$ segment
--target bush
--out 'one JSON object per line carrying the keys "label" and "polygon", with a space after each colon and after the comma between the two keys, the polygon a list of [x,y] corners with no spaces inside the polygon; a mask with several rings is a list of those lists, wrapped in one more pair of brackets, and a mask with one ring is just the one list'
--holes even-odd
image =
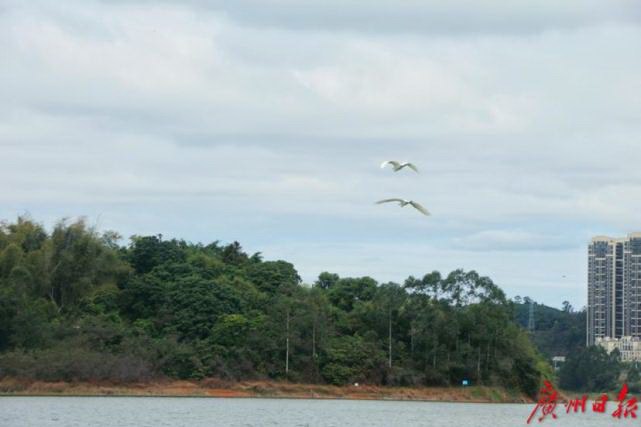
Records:
{"label": "bush", "polygon": [[52,349],[33,351],[35,352],[14,351],[0,355],[0,378],[9,377],[15,377],[46,381],[101,381],[106,380],[125,383],[150,380],[154,375],[151,365],[141,359],[127,354],[115,355],[107,353],[100,353],[82,348],[64,347],[57,347]]}

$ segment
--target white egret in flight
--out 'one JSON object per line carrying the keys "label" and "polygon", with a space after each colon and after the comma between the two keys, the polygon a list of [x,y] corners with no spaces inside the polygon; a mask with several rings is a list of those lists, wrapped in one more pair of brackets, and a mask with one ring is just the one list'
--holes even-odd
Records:
{"label": "white egret in flight", "polygon": [[402,169],[406,167],[408,167],[418,173],[418,168],[413,164],[409,162],[400,162],[392,160],[387,160],[389,161],[385,161],[381,164],[381,168],[385,168],[388,164],[393,166],[394,173],[395,172],[397,172]]}
{"label": "white egret in flight", "polygon": [[430,215],[430,212],[426,209],[420,204],[414,201],[397,198],[393,198],[389,199],[386,199],[376,202],[376,204],[380,204],[392,202],[398,202],[401,207],[403,207],[409,204],[420,212],[425,215]]}

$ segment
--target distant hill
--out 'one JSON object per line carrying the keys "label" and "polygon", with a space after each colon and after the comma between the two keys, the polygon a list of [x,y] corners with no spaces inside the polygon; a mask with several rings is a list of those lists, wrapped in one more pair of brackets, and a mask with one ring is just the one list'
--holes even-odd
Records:
{"label": "distant hill", "polygon": [[[585,329],[586,319],[584,310],[574,311],[569,304],[565,303],[563,310],[535,303],[534,313],[535,327],[532,340],[543,355],[548,358],[555,356],[567,356],[585,346]],[[529,304],[525,302],[515,302],[515,321],[527,330],[529,315]],[[527,296],[524,300],[528,301]]]}

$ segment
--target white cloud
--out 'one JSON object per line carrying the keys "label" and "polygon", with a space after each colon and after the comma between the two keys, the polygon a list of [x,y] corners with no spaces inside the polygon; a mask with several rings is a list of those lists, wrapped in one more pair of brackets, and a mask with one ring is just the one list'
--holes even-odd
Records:
{"label": "white cloud", "polygon": [[485,230],[460,238],[453,239],[455,246],[465,249],[471,250],[490,251],[503,251],[536,250],[554,249],[565,248],[568,243],[562,236],[539,234],[521,230]]}
{"label": "white cloud", "polygon": [[[297,30],[363,32],[374,34],[417,33],[432,35],[483,34],[512,34],[525,35],[552,29],[573,29],[608,22],[623,23],[640,21],[641,14],[635,0],[612,0],[606,3],[598,0],[566,0],[561,2],[553,0],[507,2],[500,0],[452,0],[445,2],[437,0],[408,0],[401,2],[390,0],[377,0],[372,2],[329,0],[320,2],[313,0],[237,0],[232,3],[221,0],[165,0],[165,4],[187,4],[194,7],[223,14],[244,25],[252,27],[285,28]],[[158,3],[147,0],[121,0],[123,4],[139,3]]]}
{"label": "white cloud", "polygon": [[[640,115],[641,23],[633,2],[567,2],[509,3],[486,0],[479,2],[336,3],[330,2],[211,2],[6,2],[0,13],[0,97],[0,151],[2,155],[0,217],[11,218],[25,210],[48,221],[62,215],[101,215],[101,223],[128,233],[161,232],[194,240],[237,239],[270,257],[290,255],[281,247],[309,248],[309,255],[291,254],[307,278],[320,268],[304,257],[338,263],[326,241],[358,248],[359,256],[345,258],[354,268],[342,270],[398,277],[399,270],[421,271],[425,256],[447,269],[458,264],[507,279],[515,289],[535,286],[535,279],[554,284],[552,278],[536,276],[542,260],[560,270],[560,258],[582,278],[583,247],[592,233],[622,234],[640,228],[641,182]],[[435,215],[427,220],[406,209],[372,204],[387,195],[421,200]],[[413,159],[421,168],[421,175],[381,171],[377,165],[385,158]],[[379,243],[398,255],[412,244],[412,255],[398,260],[393,275],[380,268]],[[512,251],[518,260],[518,274],[508,275],[499,260]],[[573,285],[580,296],[584,285],[577,279]],[[532,256],[539,252],[566,255]]]}

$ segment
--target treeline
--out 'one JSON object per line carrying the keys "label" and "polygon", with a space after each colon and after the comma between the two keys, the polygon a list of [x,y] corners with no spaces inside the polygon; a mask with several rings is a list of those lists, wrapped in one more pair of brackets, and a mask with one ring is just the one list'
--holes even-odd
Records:
{"label": "treeline", "polygon": [[304,285],[292,264],[284,261],[264,261],[260,253],[246,254],[239,244],[194,244],[179,240],[165,240],[160,236],[133,236],[127,246],[119,246],[120,236],[113,232],[99,233],[82,221],[60,222],[49,232],[28,217],[0,225],[0,375],[49,380],[90,380],[135,381],[164,377],[191,379],[214,377],[239,380],[261,378],[320,383],[343,384],[356,382],[390,385],[458,385],[465,378],[473,384],[500,385],[535,395],[543,375],[549,375],[549,366],[540,357],[524,331],[514,321],[514,306],[489,278],[458,270],[444,276],[435,271],[420,278],[410,277],[402,284],[377,282],[370,277],[348,278],[324,272],[313,285]]}
{"label": "treeline", "polygon": [[528,328],[530,313],[530,305],[533,305],[534,330],[529,333],[532,341],[544,357],[548,360],[555,356],[566,356],[566,362],[560,364],[560,368],[556,375],[556,383],[561,389],[580,392],[617,392],[623,383],[627,384],[631,392],[637,393],[641,392],[641,369],[636,362],[621,362],[620,351],[616,350],[609,354],[600,346],[585,347],[586,331],[586,309],[576,311],[568,301],[563,301],[561,310],[534,302],[528,297],[521,298],[517,296],[514,301],[516,321],[524,328]]}
{"label": "treeline", "polygon": [[518,324],[527,329],[529,325],[530,304],[533,304],[534,329],[531,335],[531,339],[540,352],[549,360],[555,356],[569,356],[585,349],[586,331],[586,323],[585,310],[576,311],[568,301],[564,301],[561,310],[534,302],[527,296],[522,298],[518,296],[513,299],[515,310],[515,318]]}

